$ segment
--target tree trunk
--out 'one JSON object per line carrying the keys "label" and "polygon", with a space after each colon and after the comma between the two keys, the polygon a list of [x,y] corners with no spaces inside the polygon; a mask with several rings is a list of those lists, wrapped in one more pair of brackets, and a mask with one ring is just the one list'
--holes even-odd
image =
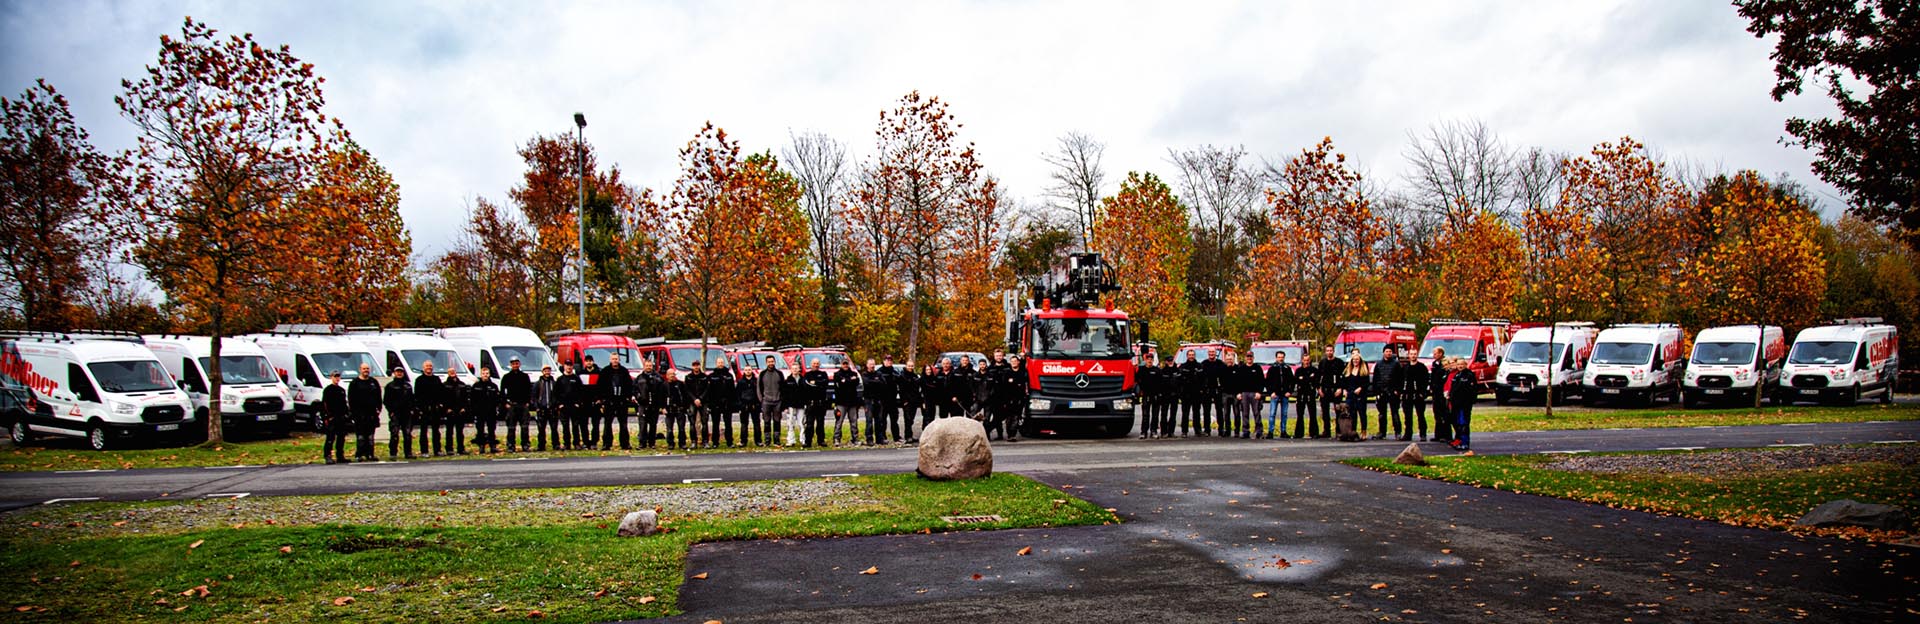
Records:
{"label": "tree trunk", "polygon": [[216,444],[224,441],[222,404],[222,396],[223,374],[221,369],[222,344],[224,335],[225,299],[225,268],[217,268],[213,292],[216,294],[212,312],[212,328],[210,340],[210,359],[207,373],[208,403],[207,444]]}

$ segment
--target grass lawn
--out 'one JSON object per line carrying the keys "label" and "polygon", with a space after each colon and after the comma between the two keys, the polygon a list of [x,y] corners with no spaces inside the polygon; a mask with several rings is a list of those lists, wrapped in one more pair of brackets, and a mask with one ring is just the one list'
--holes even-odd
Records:
{"label": "grass lawn", "polygon": [[[910,475],[869,476],[824,483],[850,489],[817,503],[684,515],[666,509],[670,532],[641,538],[618,538],[613,528],[625,510],[570,508],[550,501],[623,489],[627,495],[717,496],[729,501],[727,485],[464,492],[459,504],[422,505],[437,493],[364,494],[190,503],[86,504],[38,509],[0,517],[0,563],[10,592],[3,607],[15,622],[125,621],[200,622],[301,621],[408,622],[520,621],[591,622],[674,614],[688,546],[703,541],[889,534],[958,530],[939,516],[998,514],[1004,522],[965,525],[966,529],[1072,526],[1116,522],[1114,514],[1019,475],[1000,474],[972,482],[929,482]],[[377,522],[343,524],[306,522],[318,510],[335,510],[346,520],[384,518]],[[818,488],[820,480],[760,483]],[[255,517],[253,522],[224,525],[237,512]],[[211,514],[221,525],[199,522]]]}
{"label": "grass lawn", "polygon": [[[1483,487],[1602,504],[1612,507],[1695,518],[1754,528],[1808,530],[1791,524],[1802,515],[1826,501],[1847,498],[1862,502],[1900,506],[1912,513],[1920,510],[1920,468],[1877,462],[1856,463],[1787,470],[1745,470],[1728,475],[1714,476],[1659,470],[1642,470],[1623,472],[1578,472],[1548,468],[1560,455],[1454,456],[1429,457],[1430,467],[1395,465],[1390,458],[1354,458],[1344,463],[1379,471],[1448,481]],[[1878,539],[1900,539],[1904,534],[1848,529],[1818,529],[1813,532]],[[1584,455],[1580,456],[1686,454],[1680,451]],[[1747,453],[1785,452],[1789,449],[1743,449]]]}
{"label": "grass lawn", "polygon": [[1488,402],[1477,406],[1473,418],[1473,427],[1475,432],[1714,426],[1727,426],[1806,423],[1920,420],[1920,406],[1905,404],[1836,407],[1804,405],[1755,408],[1683,409],[1677,406],[1646,409],[1557,408],[1550,419],[1540,406],[1493,407]]}

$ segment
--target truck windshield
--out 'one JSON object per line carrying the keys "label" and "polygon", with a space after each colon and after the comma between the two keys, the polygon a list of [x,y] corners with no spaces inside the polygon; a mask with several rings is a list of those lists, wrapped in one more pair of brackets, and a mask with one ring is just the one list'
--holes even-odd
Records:
{"label": "truck windshield", "polygon": [[[416,373],[423,370],[423,363],[429,361],[433,363],[437,375],[450,370],[457,370],[461,365],[461,361],[453,350],[403,350],[402,356],[407,367]],[[343,371],[343,377],[347,375]]]}
{"label": "truck windshield", "polygon": [[1643,365],[1649,363],[1655,346],[1649,343],[1599,343],[1595,347],[1590,361],[1597,364],[1616,365]]}
{"label": "truck windshield", "polygon": [[343,379],[354,379],[358,377],[359,367],[364,364],[370,367],[377,368],[370,354],[358,351],[338,353],[314,353],[311,357],[315,366],[323,377],[338,370]]}
{"label": "truck windshield", "polygon": [[1505,357],[1506,361],[1524,364],[1543,364],[1553,360],[1558,360],[1566,350],[1567,345],[1563,343],[1553,343],[1550,356],[1547,343],[1533,342],[1517,342],[1509,344]]}
{"label": "truck windshield", "polygon": [[1696,343],[1692,359],[1693,364],[1714,365],[1726,365],[1749,364],[1754,362],[1755,343]]}
{"label": "truck windshield", "polygon": [[[223,384],[265,384],[277,382],[279,379],[265,357],[259,356],[223,356],[221,358],[221,375]],[[203,357],[198,360],[203,371],[211,371],[211,357]]]}
{"label": "truck windshield", "polygon": [[[495,358],[504,365],[511,362],[516,357],[520,359],[523,371],[529,371],[537,373],[541,368],[552,364],[549,358],[549,353],[547,349],[540,347],[510,346],[500,346],[493,349]],[[597,358],[596,361],[611,361]],[[623,362],[629,361],[623,357]],[[441,366],[436,362],[436,367]]]}
{"label": "truck windshield", "polygon": [[98,362],[89,364],[88,368],[103,391],[117,393],[145,392],[174,389],[175,385],[168,374],[157,361],[141,361]]}
{"label": "truck windshield", "polygon": [[1789,363],[1815,365],[1832,365],[1849,363],[1853,358],[1857,343],[1844,341],[1801,341],[1794,344],[1788,359]]}
{"label": "truck windshield", "polygon": [[1255,364],[1264,366],[1273,364],[1276,360],[1275,355],[1285,353],[1288,364],[1300,364],[1304,358],[1305,348],[1297,346],[1267,347],[1257,346],[1252,348],[1252,356]]}
{"label": "truck windshield", "polygon": [[1119,319],[1077,318],[1035,319],[1033,326],[1033,357],[1045,359],[1132,359],[1132,354],[1127,321]]}

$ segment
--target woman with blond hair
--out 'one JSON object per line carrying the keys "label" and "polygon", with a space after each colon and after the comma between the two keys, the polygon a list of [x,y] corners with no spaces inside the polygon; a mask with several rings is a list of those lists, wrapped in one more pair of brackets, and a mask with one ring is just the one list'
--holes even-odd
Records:
{"label": "woman with blond hair", "polygon": [[1366,436],[1367,408],[1372,369],[1357,349],[1350,353],[1343,380],[1344,391],[1349,414],[1355,421],[1358,433],[1363,440]]}

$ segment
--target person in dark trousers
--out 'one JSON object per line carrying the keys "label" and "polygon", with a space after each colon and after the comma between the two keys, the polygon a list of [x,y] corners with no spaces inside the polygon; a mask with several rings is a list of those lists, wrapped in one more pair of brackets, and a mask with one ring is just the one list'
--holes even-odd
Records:
{"label": "person in dark trousers", "polygon": [[440,432],[443,420],[442,409],[445,392],[441,379],[435,375],[433,361],[424,359],[421,364],[421,376],[414,383],[414,418],[419,430],[418,437],[419,453],[424,457],[436,457],[440,455]]}
{"label": "person in dark trousers", "polygon": [[580,416],[579,400],[585,389],[570,363],[563,363],[560,375],[553,382],[553,400],[556,406],[555,416],[558,420],[561,440],[558,444],[557,450],[573,450],[581,448],[580,436],[584,433],[584,418]]}
{"label": "person in dark trousers", "polygon": [[1202,436],[1213,436],[1216,432],[1223,437],[1230,435],[1230,414],[1232,409],[1233,399],[1230,386],[1232,382],[1230,367],[1222,360],[1218,350],[1209,351],[1208,359],[1202,362],[1202,383],[1207,390],[1205,406],[1210,413],[1208,418],[1201,420]]}
{"label": "person in dark trousers", "polygon": [[979,371],[975,368],[975,364],[970,356],[961,356],[956,366],[948,372],[948,388],[956,411],[954,415],[960,417],[973,417],[977,404],[977,399]]}
{"label": "person in dark trousers", "polygon": [[1012,382],[1013,373],[1011,365],[1006,362],[1003,352],[997,350],[981,377],[981,384],[985,398],[981,403],[986,414],[985,425],[990,441],[997,433],[1004,441],[1009,417],[1007,408],[1012,400],[1013,387]]}
{"label": "person in dark trousers", "polygon": [[627,420],[627,413],[634,400],[633,381],[627,369],[621,365],[619,354],[609,355],[609,365],[599,370],[596,382],[604,407],[601,428],[598,434],[601,450],[610,450],[613,442],[613,424],[618,423],[620,447],[624,450],[631,450],[631,442]]}
{"label": "person in dark trousers", "polygon": [[1322,359],[1319,364],[1319,377],[1321,385],[1322,406],[1321,406],[1322,434],[1314,437],[1321,438],[1334,436],[1334,405],[1342,401],[1347,364],[1337,357],[1332,346],[1327,346],[1324,350]]}
{"label": "person in dark trousers", "polygon": [[1470,451],[1470,434],[1473,404],[1479,393],[1478,383],[1466,360],[1462,358],[1454,358],[1448,361],[1446,380],[1443,384],[1443,392],[1448,399],[1448,405],[1451,409],[1452,433],[1453,439],[1449,446],[1463,452]]}
{"label": "person in dark trousers", "polygon": [[863,403],[860,393],[860,376],[852,363],[848,362],[832,375],[832,392],[835,409],[833,436],[833,443],[839,446],[842,442],[842,434],[846,435],[848,444],[856,444],[860,443],[857,419]]}
{"label": "person in dark trousers", "polygon": [[665,403],[665,436],[667,448],[673,450],[689,448],[690,439],[689,424],[690,413],[693,407],[686,382],[679,378],[677,369],[667,368],[665,373],[662,397]]}
{"label": "person in dark trousers", "polygon": [[833,382],[832,378],[820,369],[818,360],[810,363],[810,367],[800,378],[806,403],[803,430],[803,446],[810,448],[817,442],[822,446],[827,445],[828,441],[825,430],[825,414],[829,406],[829,388]]}
{"label": "person in dark trousers", "polygon": [[785,408],[787,385],[786,375],[778,368],[775,358],[770,357],[765,360],[763,369],[754,378],[753,384],[758,402],[755,406],[760,412],[755,426],[761,428],[756,435],[756,444],[763,446],[776,445],[782,443],[782,414]]}
{"label": "person in dark trousers", "polygon": [[412,439],[413,393],[405,367],[395,367],[392,372],[392,378],[384,389],[383,404],[386,410],[389,440],[388,448],[390,461],[402,455],[406,459],[413,459]]}
{"label": "person in dark trousers", "polygon": [[1250,354],[1236,365],[1238,411],[1236,415],[1236,426],[1240,439],[1251,439],[1263,433],[1261,410],[1261,393],[1264,383],[1263,373]]}
{"label": "person in dark trousers", "polygon": [[1366,437],[1364,425],[1367,421],[1368,392],[1372,388],[1371,368],[1358,350],[1353,350],[1350,355],[1343,377],[1342,386],[1348,411],[1356,426],[1356,432],[1362,440]]}
{"label": "person in dark trousers", "polygon": [[352,415],[356,444],[355,461],[376,461],[373,438],[379,424],[379,416],[382,405],[382,395],[380,383],[372,377],[370,366],[362,364],[359,369],[359,375],[348,386],[348,402]]}
{"label": "person in dark trousers", "polygon": [[[1372,440],[1384,440],[1389,434],[1398,435],[1400,400],[1399,392],[1406,382],[1397,355],[1397,349],[1392,345],[1386,345],[1383,350],[1381,361],[1372,368],[1371,391],[1375,397],[1378,420]],[[1360,427],[1363,433],[1367,427],[1361,422]]]}
{"label": "person in dark trousers", "polygon": [[323,457],[327,464],[350,463],[345,453],[346,437],[352,428],[346,387],[341,385],[341,374],[337,369],[329,373],[330,382],[322,392],[322,410],[321,414],[325,439],[323,443]]}
{"label": "person in dark trousers", "polygon": [[1007,442],[1017,442],[1024,426],[1031,397],[1028,384],[1031,376],[1026,359],[1017,355],[1013,355],[1008,358],[1012,366],[1011,406],[1009,405]]}
{"label": "person in dark trousers", "polygon": [[914,428],[917,417],[923,410],[923,397],[921,376],[914,371],[914,362],[910,359],[896,377],[896,393],[899,398],[899,415],[904,427],[902,431],[903,440],[910,444],[917,444],[918,436]]}
{"label": "person in dark trousers", "polygon": [[635,380],[636,390],[640,394],[641,428],[640,444],[642,448],[651,449],[661,442],[663,436],[661,427],[663,418],[670,405],[670,392],[667,385],[667,378],[663,365],[650,360],[641,365],[642,372]]}
{"label": "person in dark trousers", "polygon": [[475,441],[476,451],[487,453],[499,453],[499,444],[497,430],[503,399],[499,386],[492,379],[492,371],[490,367],[481,366],[477,378],[468,391],[468,412],[475,425]]}
{"label": "person in dark trousers", "polygon": [[445,454],[466,454],[464,429],[469,416],[470,387],[459,378],[455,369],[449,368],[442,384],[443,391],[441,411],[445,426]]}
{"label": "person in dark trousers", "polygon": [[934,420],[952,415],[947,375],[950,370],[950,364],[945,364],[944,357],[942,363],[929,366],[922,376],[923,399],[924,405],[922,417],[922,432]]}
{"label": "person in dark trousers", "polygon": [[1321,422],[1318,407],[1321,403],[1321,392],[1320,369],[1311,359],[1311,353],[1303,353],[1303,360],[1298,368],[1294,369],[1294,389],[1296,405],[1296,417],[1293,435],[1295,439],[1317,438],[1321,436]]}
{"label": "person in dark trousers", "polygon": [[764,424],[760,417],[761,411],[757,385],[757,372],[743,363],[739,368],[735,384],[736,389],[734,406],[738,414],[740,428],[739,447],[761,446],[764,439]]}
{"label": "person in dark trousers", "polygon": [[1138,361],[1139,366],[1135,382],[1135,403],[1140,406],[1141,418],[1140,439],[1147,439],[1155,436],[1159,430],[1158,415],[1156,408],[1157,395],[1160,391],[1160,369],[1148,365],[1143,355]]}
{"label": "person in dark trousers", "polygon": [[1197,435],[1200,430],[1205,392],[1203,380],[1204,374],[1200,361],[1190,353],[1186,361],[1180,364],[1177,369],[1176,385],[1180,390],[1181,416],[1179,425],[1181,438]]}
{"label": "person in dark trousers", "polygon": [[599,441],[599,432],[605,418],[606,402],[604,395],[605,388],[600,385],[600,367],[592,356],[585,356],[581,374],[584,385],[585,399],[584,403],[587,422],[584,448],[591,450],[596,447]]}
{"label": "person in dark trousers", "polygon": [[729,447],[733,445],[731,415],[737,410],[734,406],[736,391],[734,384],[735,374],[729,367],[722,365],[713,369],[707,376],[703,401],[706,411],[704,425],[704,444],[709,448]]}
{"label": "person in dark trousers", "polygon": [[905,416],[906,424],[902,428],[903,413],[909,409],[905,405],[904,387],[912,377],[910,371],[901,367],[896,367],[890,355],[883,355],[881,366],[888,382],[886,415],[882,424],[894,442],[898,443],[906,441],[912,434],[911,423],[911,416]]}
{"label": "person in dark trousers", "polygon": [[1283,351],[1276,354],[1275,362],[1271,364],[1263,374],[1262,389],[1267,406],[1267,412],[1264,423],[1256,420],[1255,427],[1257,436],[1264,439],[1287,438],[1287,430],[1289,398],[1296,383],[1292,367]]}
{"label": "person in dark trousers", "polygon": [[551,365],[542,366],[541,374],[533,383],[529,404],[535,412],[536,427],[538,435],[537,451],[546,451],[550,434],[556,449],[561,448],[561,431],[564,421],[560,414],[560,410],[555,401],[555,388],[556,382]]}
{"label": "person in dark trousers", "polygon": [[702,362],[695,361],[691,366],[690,372],[681,376],[684,386],[684,391],[689,401],[686,416],[686,426],[691,443],[695,447],[704,446],[704,425],[706,406],[705,396],[708,374]]}
{"label": "person in dark trousers", "polygon": [[[870,357],[867,362],[866,370],[861,375],[862,395],[865,406],[865,442],[869,445],[883,445],[887,443],[887,423],[891,420],[894,398],[892,367],[882,368]],[[897,430],[894,439],[898,439]]]}
{"label": "person in dark trousers", "polygon": [[1449,373],[1446,365],[1449,359],[1442,348],[1435,348],[1432,353],[1434,368],[1430,371],[1429,384],[1426,394],[1431,399],[1434,418],[1434,434],[1432,439],[1437,442],[1452,443],[1452,414],[1448,407],[1447,395],[1444,389]]}
{"label": "person in dark trousers", "polygon": [[532,395],[532,378],[521,367],[521,360],[516,356],[509,359],[509,371],[502,376],[500,382],[502,392],[506,402],[506,447],[508,452],[522,452],[530,450],[531,444],[529,433],[530,402]]}
{"label": "person in dark trousers", "polygon": [[1429,368],[1417,356],[1408,358],[1403,366],[1405,381],[1401,391],[1402,404],[1401,409],[1401,441],[1411,441],[1416,423],[1418,428],[1419,440],[1426,441],[1428,430],[1426,415],[1426,397],[1430,374]]}
{"label": "person in dark trousers", "polygon": [[1159,370],[1159,389],[1157,393],[1156,406],[1160,414],[1159,421],[1159,436],[1163,438],[1173,437],[1180,410],[1179,399],[1179,371],[1174,365],[1171,358],[1161,360]]}

